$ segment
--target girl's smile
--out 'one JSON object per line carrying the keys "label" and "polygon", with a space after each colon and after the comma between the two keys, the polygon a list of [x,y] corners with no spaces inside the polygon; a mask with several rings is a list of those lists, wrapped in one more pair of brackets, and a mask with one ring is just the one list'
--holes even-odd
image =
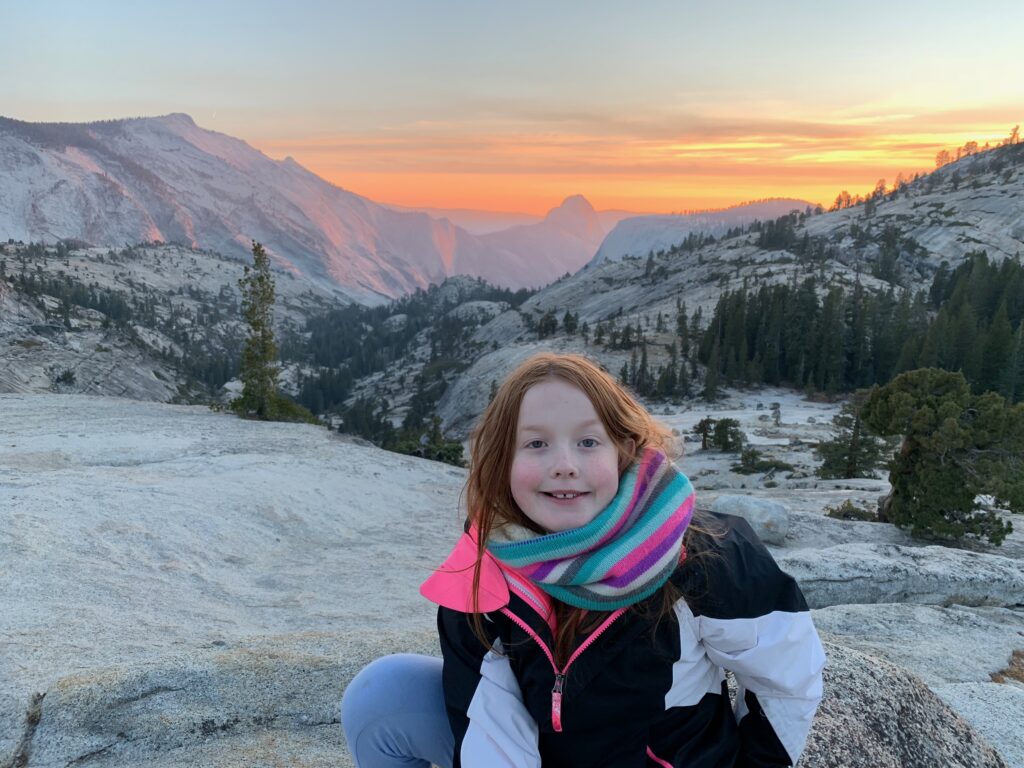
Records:
{"label": "girl's smile", "polygon": [[510,473],[511,492],[518,507],[532,521],[546,531],[555,532],[583,526],[593,520],[610,502],[619,488],[618,450],[608,435],[592,403],[583,391],[561,379],[552,378],[532,386],[522,399],[517,426],[516,447]]}

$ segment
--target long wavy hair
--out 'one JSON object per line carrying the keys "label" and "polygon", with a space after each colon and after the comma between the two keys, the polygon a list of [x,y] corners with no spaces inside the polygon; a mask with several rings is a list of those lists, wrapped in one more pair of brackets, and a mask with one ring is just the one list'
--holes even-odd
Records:
{"label": "long wavy hair", "polygon": [[[580,389],[588,397],[618,452],[620,478],[627,468],[637,461],[646,447],[654,447],[673,458],[674,442],[671,432],[657,421],[610,375],[589,359],[578,355],[543,353],[530,357],[506,378],[475,426],[470,441],[470,465],[466,488],[466,502],[470,520],[477,528],[477,554],[472,581],[473,609],[470,619],[474,632],[486,647],[492,646],[485,634],[479,607],[480,568],[491,532],[497,526],[512,524],[533,530],[540,534],[546,533],[517,507],[511,492],[510,475],[516,444],[516,435],[521,405],[526,392],[536,384],[551,379],[559,379]],[[593,631],[608,614],[574,607],[555,600],[556,633],[553,653],[560,668],[570,655],[577,637]],[[682,594],[669,580],[661,589],[661,604],[655,610],[657,620],[672,613],[674,604]]]}

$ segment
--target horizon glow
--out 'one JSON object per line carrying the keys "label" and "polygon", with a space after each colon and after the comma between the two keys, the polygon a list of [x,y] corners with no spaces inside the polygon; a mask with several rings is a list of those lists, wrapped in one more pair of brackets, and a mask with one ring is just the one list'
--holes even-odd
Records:
{"label": "horizon glow", "polygon": [[930,171],[939,149],[954,150],[968,141],[997,143],[1024,119],[1024,78],[1016,77],[1018,40],[1024,39],[1023,4],[1000,0],[966,22],[962,5],[912,0],[898,5],[867,0],[854,8],[823,7],[809,2],[735,3],[728,7],[657,0],[634,7],[608,2],[525,2],[496,8],[464,1],[293,2],[287,10],[272,2],[206,4],[187,0],[150,7],[110,1],[84,4],[62,0],[4,9],[9,33],[0,49],[0,85],[0,113],[33,122],[76,122],[186,111],[200,126],[238,137],[276,159],[290,157],[335,184],[379,202],[412,207],[457,208],[542,214],[572,194],[583,194],[596,208],[655,213],[714,208],[767,197],[795,197],[828,206],[842,189],[854,194],[869,192],[878,180]]}

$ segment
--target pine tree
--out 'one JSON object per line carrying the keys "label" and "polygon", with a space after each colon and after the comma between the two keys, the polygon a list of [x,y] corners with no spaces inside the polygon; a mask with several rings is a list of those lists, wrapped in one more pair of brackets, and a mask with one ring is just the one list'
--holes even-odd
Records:
{"label": "pine tree", "polygon": [[690,397],[692,394],[690,377],[687,371],[688,364],[686,359],[682,358],[680,361],[677,378],[677,391],[681,397]]}
{"label": "pine tree", "polygon": [[711,401],[716,399],[718,395],[718,389],[719,373],[718,369],[719,363],[719,345],[717,339],[714,342],[709,356],[706,370],[702,395],[705,400]]}
{"label": "pine tree", "polygon": [[815,451],[822,463],[817,472],[818,476],[825,478],[840,478],[847,479],[859,477],[874,478],[876,470],[881,463],[881,459],[885,444],[867,430],[863,423],[860,412],[867,393],[859,391],[851,400],[843,405],[840,413],[832,419],[837,432],[833,439],[820,443]]}
{"label": "pine tree", "polygon": [[252,248],[254,263],[253,267],[246,266],[242,277],[238,282],[242,297],[242,315],[248,326],[248,334],[242,353],[240,376],[243,384],[242,394],[235,402],[235,409],[244,414],[254,414],[258,419],[271,420],[277,416],[277,382],[279,370],[276,364],[277,351],[272,324],[275,287],[270,270],[269,258],[262,245],[254,241]]}
{"label": "pine tree", "polygon": [[701,446],[702,450],[709,450],[710,439],[715,427],[716,420],[710,417],[704,417],[692,428],[692,432],[701,437]]}
{"label": "pine tree", "polygon": [[1014,338],[1013,329],[1008,318],[1006,301],[1002,301],[985,337],[978,391],[996,391],[1005,398],[1012,399],[1013,394],[1012,377],[1008,374],[1014,361]]}
{"label": "pine tree", "polygon": [[645,395],[650,394],[651,386],[651,376],[648,363],[647,348],[646,342],[642,342],[640,362],[637,372],[636,384],[637,390],[640,394]]}
{"label": "pine tree", "polygon": [[573,335],[577,329],[578,323],[578,315],[574,316],[568,308],[563,317],[562,322],[563,328],[567,335]]}
{"label": "pine tree", "polygon": [[1024,403],[1010,406],[996,392],[972,395],[962,373],[927,368],[902,373],[885,386],[872,389],[861,412],[864,422],[877,434],[902,436],[902,443],[889,462],[891,491],[879,505],[879,518],[911,529],[914,534],[928,534],[955,541],[967,536],[984,537],[999,545],[1013,526],[991,510],[978,509],[976,499],[981,495],[992,495],[996,507],[1024,513]]}
{"label": "pine tree", "polygon": [[710,445],[723,452],[741,452],[745,443],[745,438],[737,419],[725,418],[717,421],[714,426],[710,441]]}

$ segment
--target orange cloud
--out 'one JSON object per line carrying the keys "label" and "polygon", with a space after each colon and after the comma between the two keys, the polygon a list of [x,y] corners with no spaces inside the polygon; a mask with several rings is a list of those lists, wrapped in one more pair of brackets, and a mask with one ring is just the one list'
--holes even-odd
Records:
{"label": "orange cloud", "polygon": [[728,116],[669,114],[633,120],[594,113],[500,119],[421,121],[377,131],[262,142],[259,147],[275,158],[288,155],[333,183],[378,201],[410,206],[455,207],[542,213],[569,194],[582,193],[597,207],[663,212],[721,206],[763,197],[791,196],[828,204],[842,188],[855,192],[871,190],[878,179],[933,169],[935,152],[971,141],[998,142],[1019,119],[1017,108],[943,110],[920,115],[871,109],[869,114],[846,113],[814,119],[791,116],[753,119]]}

